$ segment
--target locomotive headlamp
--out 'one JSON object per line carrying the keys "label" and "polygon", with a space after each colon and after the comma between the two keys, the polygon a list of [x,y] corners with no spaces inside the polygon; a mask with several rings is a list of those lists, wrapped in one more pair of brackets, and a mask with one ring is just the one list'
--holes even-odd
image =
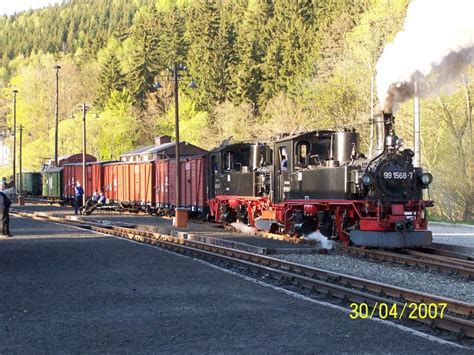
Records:
{"label": "locomotive headlamp", "polygon": [[373,180],[373,178],[372,174],[364,174],[362,177],[362,184],[367,187],[368,187],[372,184]]}
{"label": "locomotive headlamp", "polygon": [[420,176],[420,180],[423,186],[423,187],[427,187],[431,184],[433,180],[433,176],[429,173],[424,173]]}
{"label": "locomotive headlamp", "polygon": [[404,140],[400,138],[398,140],[397,138],[396,144],[398,148],[400,148],[404,146]]}

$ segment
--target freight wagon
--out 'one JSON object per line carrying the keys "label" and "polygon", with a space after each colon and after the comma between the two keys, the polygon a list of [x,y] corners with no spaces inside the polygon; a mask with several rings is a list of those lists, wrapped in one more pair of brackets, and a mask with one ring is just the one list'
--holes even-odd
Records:
{"label": "freight wagon", "polygon": [[64,164],[63,179],[64,200],[68,203],[72,202],[74,199],[76,182],[79,181],[84,188],[87,198],[91,197],[94,191],[98,192],[103,189],[102,167],[103,163],[99,162],[94,162],[90,163],[86,163],[86,182],[83,181],[83,163]]}
{"label": "freight wagon", "polygon": [[[181,207],[188,208],[192,215],[202,214],[205,210],[207,203],[207,173],[208,161],[207,156],[197,156],[195,157],[189,157],[182,159],[180,164],[181,172],[180,201]],[[165,213],[175,208],[176,194],[176,160],[167,159],[165,160],[160,160],[156,162],[156,189],[156,207],[158,213]]]}
{"label": "freight wagon", "polygon": [[[51,202],[58,202],[62,204],[69,201],[64,195],[66,187],[64,181],[64,166],[70,164],[82,162],[83,156],[82,154],[75,154],[71,155],[58,158],[58,166],[51,166],[41,170],[42,190],[41,196]],[[93,156],[86,153],[86,162],[95,162],[98,160]],[[81,178],[79,181],[83,180],[81,174]],[[53,165],[53,162],[49,163]]]}
{"label": "freight wagon", "polygon": [[[20,180],[20,175],[18,172],[16,179],[18,186],[18,192],[23,195],[34,196],[39,196],[42,192],[42,188],[41,173],[37,172],[22,172]],[[21,185],[20,183],[21,180]]]}

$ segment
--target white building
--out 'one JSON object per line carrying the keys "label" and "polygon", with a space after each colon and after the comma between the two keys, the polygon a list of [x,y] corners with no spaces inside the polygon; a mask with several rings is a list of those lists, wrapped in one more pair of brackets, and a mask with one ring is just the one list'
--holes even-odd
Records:
{"label": "white building", "polygon": [[0,166],[7,165],[10,163],[11,159],[11,151],[9,147],[5,144],[5,139],[3,135],[0,135]]}

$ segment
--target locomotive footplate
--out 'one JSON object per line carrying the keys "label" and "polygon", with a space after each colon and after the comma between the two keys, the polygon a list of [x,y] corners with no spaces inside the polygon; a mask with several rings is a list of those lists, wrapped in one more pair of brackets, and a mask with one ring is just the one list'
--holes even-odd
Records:
{"label": "locomotive footplate", "polygon": [[432,241],[432,231],[422,231],[400,232],[392,231],[394,232],[371,231],[354,230],[350,232],[350,239],[353,244],[360,246],[375,247],[398,248],[429,246]]}

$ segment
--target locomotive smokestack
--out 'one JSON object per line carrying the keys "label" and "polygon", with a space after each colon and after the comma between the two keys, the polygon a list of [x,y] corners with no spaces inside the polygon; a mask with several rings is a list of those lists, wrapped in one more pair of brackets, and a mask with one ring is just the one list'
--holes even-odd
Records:
{"label": "locomotive smokestack", "polygon": [[421,126],[420,121],[420,109],[418,93],[418,82],[415,78],[414,83],[414,104],[413,108],[414,130],[414,157],[413,164],[415,168],[421,167],[421,141],[420,130]]}
{"label": "locomotive smokestack", "polygon": [[381,112],[381,113],[374,115],[374,122],[376,130],[376,140],[375,157],[376,157],[383,153],[385,149],[385,141],[390,131],[393,127],[394,118],[392,113]]}

